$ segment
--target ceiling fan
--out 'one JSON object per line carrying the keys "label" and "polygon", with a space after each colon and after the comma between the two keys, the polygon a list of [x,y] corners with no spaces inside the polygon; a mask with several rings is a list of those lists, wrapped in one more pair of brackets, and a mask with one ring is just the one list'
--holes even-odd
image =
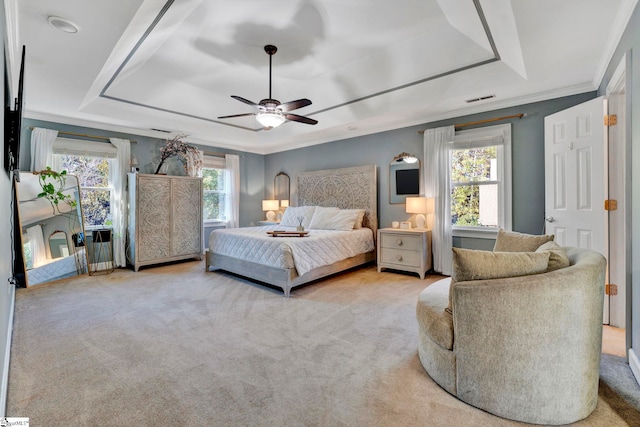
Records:
{"label": "ceiling fan", "polygon": [[254,115],[256,116],[256,120],[263,126],[265,130],[269,130],[280,125],[286,120],[294,121],[307,124],[314,125],[319,122],[313,119],[288,112],[290,111],[313,104],[310,100],[305,98],[283,103],[281,103],[271,97],[272,56],[277,52],[277,47],[272,45],[267,45],[263,48],[269,56],[269,98],[263,99],[257,104],[239,96],[231,95],[232,98],[258,108],[258,112],[231,115],[218,117],[218,119],[223,119]]}

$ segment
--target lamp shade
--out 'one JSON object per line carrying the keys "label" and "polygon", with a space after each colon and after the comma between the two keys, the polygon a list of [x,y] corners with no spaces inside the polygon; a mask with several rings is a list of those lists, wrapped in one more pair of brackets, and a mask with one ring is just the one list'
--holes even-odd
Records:
{"label": "lamp shade", "polygon": [[429,202],[428,204],[429,199],[425,197],[407,197],[407,205],[406,209],[407,213],[419,213],[423,214],[428,213],[433,213],[433,204],[431,207],[431,212],[429,212]]}
{"label": "lamp shade", "polygon": [[280,206],[281,208],[285,208],[289,206],[289,200],[280,200]]}
{"label": "lamp shade", "polygon": [[278,210],[279,208],[279,201],[277,200],[262,200],[262,210],[265,211],[271,211]]}

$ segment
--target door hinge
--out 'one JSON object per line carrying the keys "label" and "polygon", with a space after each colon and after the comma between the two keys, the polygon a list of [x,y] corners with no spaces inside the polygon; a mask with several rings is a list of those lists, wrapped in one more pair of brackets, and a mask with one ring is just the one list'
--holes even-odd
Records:
{"label": "door hinge", "polygon": [[617,115],[605,115],[604,118],[604,126],[613,126],[617,124]]}
{"label": "door hinge", "polygon": [[617,295],[617,285],[613,284],[606,284],[605,287],[605,294],[608,295],[613,296]]}
{"label": "door hinge", "polygon": [[612,211],[617,210],[617,200],[613,199],[606,199],[604,203],[604,209],[607,211]]}

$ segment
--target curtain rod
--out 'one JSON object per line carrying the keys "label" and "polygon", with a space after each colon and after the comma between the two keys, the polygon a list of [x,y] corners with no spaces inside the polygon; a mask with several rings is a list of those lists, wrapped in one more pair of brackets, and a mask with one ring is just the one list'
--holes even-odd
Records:
{"label": "curtain rod", "polygon": [[221,152],[215,152],[203,151],[203,155],[215,157],[218,157],[225,158],[226,154]]}
{"label": "curtain rod", "polygon": [[[504,120],[515,118],[520,119],[527,116],[526,112],[512,115],[493,118],[487,119],[471,122],[463,123],[454,125],[455,128],[465,127],[474,125],[487,123]],[[425,130],[420,130],[416,132],[419,134],[424,134]]]}
{"label": "curtain rod", "polygon": [[[109,140],[110,138],[111,137],[93,135],[89,134],[78,133],[66,131],[58,131],[58,134],[69,135],[74,136],[91,138],[98,139]],[[130,143],[135,144],[138,142],[134,140],[130,140]],[[29,127],[30,130],[34,130],[34,127]]]}

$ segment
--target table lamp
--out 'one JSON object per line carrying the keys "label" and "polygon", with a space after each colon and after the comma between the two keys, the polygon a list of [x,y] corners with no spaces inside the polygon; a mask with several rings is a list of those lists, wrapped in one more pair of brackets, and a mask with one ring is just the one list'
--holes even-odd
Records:
{"label": "table lamp", "polygon": [[406,213],[416,214],[416,227],[420,229],[424,229],[426,224],[426,219],[425,214],[432,215],[435,211],[435,198],[419,197],[406,197]]}
{"label": "table lamp", "polygon": [[266,215],[266,219],[269,221],[274,221],[276,216],[275,211],[279,209],[279,200],[262,200],[262,209],[263,211],[267,211]]}

